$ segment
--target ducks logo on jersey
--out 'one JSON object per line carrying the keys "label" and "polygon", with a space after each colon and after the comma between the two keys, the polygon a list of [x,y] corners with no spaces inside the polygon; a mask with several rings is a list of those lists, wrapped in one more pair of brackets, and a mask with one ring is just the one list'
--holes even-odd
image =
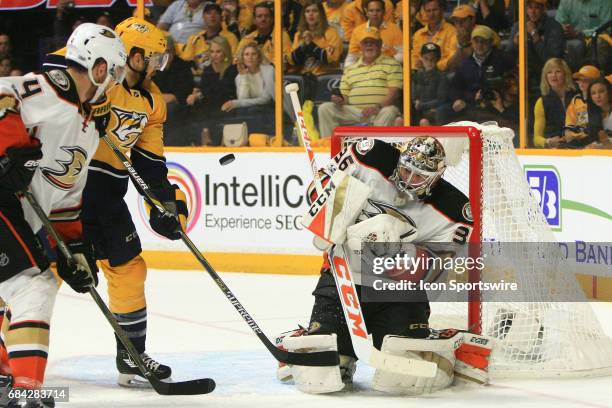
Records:
{"label": "ducks logo on jersey", "polygon": [[111,111],[110,132],[113,135],[118,139],[122,147],[129,148],[135,144],[146,125],[148,121],[148,116],[144,113],[132,111],[124,110],[117,107],[112,107]]}
{"label": "ducks logo on jersey", "polygon": [[46,180],[56,187],[63,190],[71,190],[83,171],[87,166],[87,152],[82,148],[78,146],[69,146],[71,147],[62,146],[61,149],[65,152],[69,154],[70,158],[67,160],[55,160],[61,168],[59,171],[48,167],[44,167],[40,169]]}

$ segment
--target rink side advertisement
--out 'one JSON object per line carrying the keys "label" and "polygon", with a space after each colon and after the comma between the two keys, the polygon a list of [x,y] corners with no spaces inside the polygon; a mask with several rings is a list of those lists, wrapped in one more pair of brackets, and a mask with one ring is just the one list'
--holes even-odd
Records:
{"label": "rink side advertisement", "polygon": [[[226,166],[220,166],[218,159],[228,152],[200,151],[196,152],[172,151],[167,153],[170,181],[178,185],[187,195],[190,212],[188,227],[189,236],[203,253],[224,254],[231,270],[243,270],[245,262],[259,272],[283,272],[283,265],[291,264],[291,269],[300,273],[316,273],[315,265],[320,264],[320,253],[311,244],[312,234],[301,227],[300,220],[307,209],[305,193],[312,177],[305,154],[298,149],[271,152],[246,149],[235,152],[236,161]],[[558,241],[569,242],[612,242],[612,184],[604,170],[612,168],[612,156],[592,155],[575,157],[536,155],[519,155],[527,181]],[[144,250],[158,253],[167,251],[174,256],[164,257],[164,267],[181,269],[181,259],[191,256],[181,241],[170,241],[159,237],[149,227],[144,204],[131,186],[126,200],[131,209]],[[328,153],[317,153],[317,161],[321,166],[328,161]],[[232,262],[242,260],[239,267],[231,268]],[[266,263],[277,266],[266,269]]]}

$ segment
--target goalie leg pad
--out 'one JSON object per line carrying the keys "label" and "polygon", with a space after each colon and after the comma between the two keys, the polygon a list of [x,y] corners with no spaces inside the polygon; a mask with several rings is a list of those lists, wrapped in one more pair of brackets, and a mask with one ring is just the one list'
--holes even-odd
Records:
{"label": "goalie leg pad", "polygon": [[[336,392],[345,389],[345,383],[352,383],[352,376],[355,370],[355,359],[345,356],[340,356],[340,366],[326,367],[312,367],[291,365],[291,373],[296,386],[302,392],[315,394]],[[328,335],[310,335],[295,337],[285,337],[282,342],[289,352],[304,352],[337,351],[337,342],[335,333]]]}
{"label": "goalie leg pad", "polygon": [[406,358],[432,362],[437,365],[436,375],[432,377],[412,375],[401,375],[381,369],[377,369],[374,375],[372,387],[376,390],[389,393],[415,396],[434,392],[448,387],[453,382],[455,359],[455,351],[462,341],[462,336],[454,336],[450,338],[435,338],[417,339],[399,336],[389,336],[384,337],[381,352]]}

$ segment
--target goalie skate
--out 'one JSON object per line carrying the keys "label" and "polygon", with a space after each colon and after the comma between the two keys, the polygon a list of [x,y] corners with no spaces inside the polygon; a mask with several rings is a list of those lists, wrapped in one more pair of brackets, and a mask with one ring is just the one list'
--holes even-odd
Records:
{"label": "goalie skate", "polygon": [[[143,377],[135,363],[131,359],[126,350],[120,350],[116,359],[116,365],[119,372],[118,383],[121,386],[131,388],[151,388],[150,384],[147,379]],[[171,375],[171,368],[156,361],[145,353],[140,355],[146,367],[152,371],[158,379],[167,382],[172,382]]]}

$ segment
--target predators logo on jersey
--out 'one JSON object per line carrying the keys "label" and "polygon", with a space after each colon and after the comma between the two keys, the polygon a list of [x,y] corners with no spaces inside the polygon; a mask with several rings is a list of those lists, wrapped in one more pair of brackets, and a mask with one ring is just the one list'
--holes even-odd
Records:
{"label": "predators logo on jersey", "polygon": [[56,160],[56,162],[60,167],[59,171],[48,167],[43,167],[40,169],[46,180],[56,187],[63,190],[70,190],[74,185],[80,176],[83,170],[87,167],[88,159],[87,152],[82,148],[78,146],[63,146],[60,148],[70,156],[68,160]]}
{"label": "predators logo on jersey", "polygon": [[118,139],[122,147],[129,148],[135,144],[142,133],[148,121],[148,117],[145,113],[134,111],[129,111],[113,106],[111,109],[111,120],[109,125],[110,133]]}

